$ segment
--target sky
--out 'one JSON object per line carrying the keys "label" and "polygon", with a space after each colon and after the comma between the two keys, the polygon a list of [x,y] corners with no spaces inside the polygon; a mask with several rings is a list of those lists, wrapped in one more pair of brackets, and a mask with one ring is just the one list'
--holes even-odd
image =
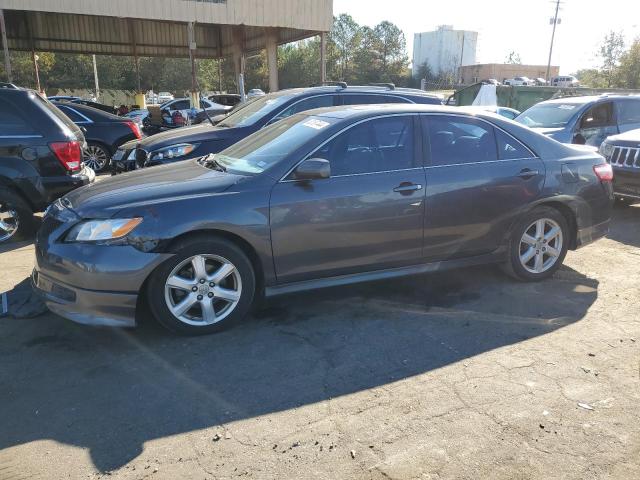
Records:
{"label": "sky", "polygon": [[[414,33],[434,30],[439,25],[451,25],[456,29],[478,31],[477,63],[503,63],[510,51],[515,51],[520,55],[522,63],[547,65],[552,26],[549,22],[554,14],[555,0],[459,0],[439,1],[417,0],[334,0],[334,15],[347,12],[361,25],[373,26],[384,20],[392,21],[405,32],[408,55],[411,60]],[[562,0],[559,15],[562,21],[557,27],[552,60],[552,65],[560,65],[560,74],[570,74],[579,69],[598,66],[601,62],[596,53],[605,35],[612,30],[624,34],[627,44],[640,35],[640,0]]]}

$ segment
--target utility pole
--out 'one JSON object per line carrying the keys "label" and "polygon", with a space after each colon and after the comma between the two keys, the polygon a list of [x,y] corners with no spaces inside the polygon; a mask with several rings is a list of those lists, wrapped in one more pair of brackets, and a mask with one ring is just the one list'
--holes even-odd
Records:
{"label": "utility pole", "polygon": [[96,56],[97,55],[93,54],[93,62],[94,78],[95,86],[96,98],[96,102],[99,101],[99,86],[97,69]]}
{"label": "utility pole", "polygon": [[550,83],[550,73],[552,54],[555,36],[556,28],[557,24],[560,23],[561,19],[558,19],[558,15],[560,3],[560,0],[556,0],[555,14],[553,19],[550,19],[550,21],[553,25],[552,34],[549,52],[548,63],[546,73],[546,80]]}
{"label": "utility pole", "polygon": [[42,93],[41,84],[40,82],[39,71],[38,63],[39,57],[36,53],[32,51],[32,58],[34,67],[34,71],[36,80],[37,90],[40,93]]}
{"label": "utility pole", "polygon": [[0,31],[3,45],[4,53],[5,69],[7,77],[9,83],[13,83],[13,78],[12,74],[11,65],[7,40],[6,28],[4,16],[4,11],[0,8]]}

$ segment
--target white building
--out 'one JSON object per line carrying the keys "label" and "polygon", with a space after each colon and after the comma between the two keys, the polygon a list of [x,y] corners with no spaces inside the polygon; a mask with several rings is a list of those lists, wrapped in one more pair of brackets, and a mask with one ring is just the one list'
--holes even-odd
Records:
{"label": "white building", "polygon": [[413,57],[412,67],[414,77],[418,76],[420,67],[426,62],[434,74],[445,73],[457,74],[459,67],[476,63],[476,50],[478,33],[473,31],[455,30],[449,25],[438,26],[437,31],[418,33],[414,34]]}

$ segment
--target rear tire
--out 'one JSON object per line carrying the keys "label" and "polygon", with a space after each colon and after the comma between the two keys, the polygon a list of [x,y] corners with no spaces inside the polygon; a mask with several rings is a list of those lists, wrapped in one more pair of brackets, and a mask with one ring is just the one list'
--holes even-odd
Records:
{"label": "rear tire", "polygon": [[111,162],[111,155],[108,149],[103,145],[96,143],[89,143],[84,152],[84,163],[98,173],[105,171],[109,166]]}
{"label": "rear tire", "polygon": [[35,226],[32,209],[21,197],[11,190],[0,187],[0,244],[6,243],[13,241],[29,238],[33,233]]}
{"label": "rear tire", "polygon": [[509,260],[503,266],[504,271],[515,279],[532,282],[539,281],[549,278],[559,269],[563,262],[567,252],[570,239],[570,229],[564,216],[556,209],[542,206],[527,212],[516,225],[512,232],[509,242]]}
{"label": "rear tire", "polygon": [[243,251],[230,241],[220,238],[208,238],[198,237],[181,242],[173,249],[175,255],[159,266],[150,277],[147,293],[150,309],[159,323],[173,332],[185,335],[203,335],[221,331],[242,320],[250,310],[254,301],[256,280],[253,266]]}

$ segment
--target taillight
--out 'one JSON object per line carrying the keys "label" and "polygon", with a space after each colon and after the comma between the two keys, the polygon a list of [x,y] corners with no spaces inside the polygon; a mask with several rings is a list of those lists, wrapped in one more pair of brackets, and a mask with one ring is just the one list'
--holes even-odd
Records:
{"label": "taillight", "polygon": [[127,125],[132,131],[138,140],[139,139],[141,138],[141,133],[139,127],[136,123],[131,121],[124,122],[127,124]]}
{"label": "taillight", "polygon": [[611,164],[600,164],[593,167],[594,172],[599,179],[604,182],[611,182],[613,179],[613,170]]}
{"label": "taillight", "polygon": [[75,171],[80,169],[82,159],[82,155],[80,143],[77,141],[71,141],[67,142],[56,142],[49,144],[52,150],[65,169],[69,171]]}

